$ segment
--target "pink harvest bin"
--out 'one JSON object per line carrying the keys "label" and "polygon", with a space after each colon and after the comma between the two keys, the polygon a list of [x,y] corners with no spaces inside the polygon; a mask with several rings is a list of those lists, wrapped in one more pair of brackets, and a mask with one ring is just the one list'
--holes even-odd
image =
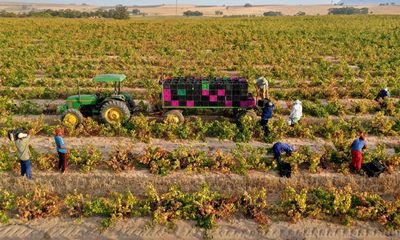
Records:
{"label": "pink harvest bin", "polygon": [[168,95],[171,96],[171,90],[169,89],[164,89],[163,92],[164,95]]}
{"label": "pink harvest bin", "polygon": [[202,96],[209,96],[209,90],[202,90]]}
{"label": "pink harvest bin", "polygon": [[210,95],[209,99],[211,103],[212,102],[217,102],[217,96],[215,95]]}
{"label": "pink harvest bin", "polygon": [[192,100],[188,100],[187,103],[187,107],[194,107],[194,101]]}
{"label": "pink harvest bin", "polygon": [[256,102],[255,99],[251,99],[249,100],[248,101],[248,107],[252,107],[256,106]]}
{"label": "pink harvest bin", "polygon": [[164,101],[171,101],[171,93],[170,89],[164,89],[163,92],[163,97]]}
{"label": "pink harvest bin", "polygon": [[240,101],[240,107],[251,107],[255,106],[255,101],[254,99],[250,99],[245,101]]}
{"label": "pink harvest bin", "polygon": [[171,101],[171,106],[175,107],[179,106],[179,101]]}
{"label": "pink harvest bin", "polygon": [[225,102],[225,106],[230,107],[233,105],[232,101],[228,100],[226,101]]}
{"label": "pink harvest bin", "polygon": [[217,95],[220,96],[225,96],[225,89],[218,89]]}
{"label": "pink harvest bin", "polygon": [[171,96],[169,95],[164,95],[164,101],[171,101]]}

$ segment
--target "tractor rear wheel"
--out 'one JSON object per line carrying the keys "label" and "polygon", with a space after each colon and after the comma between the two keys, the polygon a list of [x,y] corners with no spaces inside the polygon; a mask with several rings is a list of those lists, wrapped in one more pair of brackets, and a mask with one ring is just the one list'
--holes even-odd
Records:
{"label": "tractor rear wheel", "polygon": [[164,122],[167,123],[183,123],[184,121],[184,117],[181,111],[177,110],[171,110],[163,114],[164,118]]}
{"label": "tractor rear wheel", "polygon": [[75,109],[69,109],[65,111],[61,118],[61,120],[64,126],[69,127],[75,127],[83,122],[84,118],[82,114],[79,110]]}
{"label": "tractor rear wheel", "polygon": [[240,123],[241,122],[246,119],[248,119],[252,121],[255,121],[257,118],[258,117],[255,111],[253,110],[245,110],[247,111],[240,112],[238,115],[237,119]]}
{"label": "tractor rear wheel", "polygon": [[128,107],[126,103],[121,101],[115,100],[110,100],[102,105],[100,112],[101,114],[101,119],[103,123],[114,124],[121,124],[129,120],[131,115]]}

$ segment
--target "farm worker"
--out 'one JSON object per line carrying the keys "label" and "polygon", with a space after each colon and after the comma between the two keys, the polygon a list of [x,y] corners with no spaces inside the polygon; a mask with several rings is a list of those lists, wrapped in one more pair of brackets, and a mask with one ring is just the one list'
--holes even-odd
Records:
{"label": "farm worker", "polygon": [[293,125],[297,123],[301,119],[302,115],[302,102],[298,100],[296,100],[292,108],[289,118],[289,125]]}
{"label": "farm worker", "polygon": [[268,88],[269,86],[267,79],[264,77],[260,77],[255,80],[256,85],[257,97],[258,98],[260,94],[260,91],[262,91],[262,95],[261,97],[262,99],[269,98]]}
{"label": "farm worker", "polygon": [[269,128],[268,125],[269,119],[271,119],[273,115],[273,110],[275,109],[275,105],[271,101],[267,99],[267,100],[264,105],[262,112],[260,124],[263,128],[265,136],[268,136],[269,132]]}
{"label": "farm worker", "polygon": [[68,165],[68,151],[65,145],[64,141],[62,137],[63,134],[61,130],[60,129],[56,129],[55,131],[55,135],[54,139],[56,144],[57,152],[59,157],[59,161],[58,168],[63,174],[66,170]]}
{"label": "farm worker", "polygon": [[358,138],[354,140],[351,146],[351,150],[352,166],[356,171],[360,171],[361,170],[362,160],[362,150],[365,149],[366,149],[366,144],[364,135],[360,132]]}
{"label": "farm worker", "polygon": [[295,152],[295,147],[281,142],[278,142],[273,145],[272,150],[274,155],[274,159],[278,162],[279,165],[281,162],[281,154],[282,152],[286,152],[286,155],[289,156],[291,155],[294,150]]}
{"label": "farm worker", "polygon": [[385,88],[381,90],[380,91],[375,99],[377,101],[385,99],[386,97],[390,97],[390,92],[389,94],[388,88]]}
{"label": "farm worker", "polygon": [[31,155],[29,147],[29,142],[30,138],[28,134],[28,133],[23,132],[19,132],[15,141],[15,143],[17,150],[18,158],[20,161],[21,172],[21,176],[25,176],[25,174],[28,179],[32,179],[31,167],[31,163],[30,161]]}

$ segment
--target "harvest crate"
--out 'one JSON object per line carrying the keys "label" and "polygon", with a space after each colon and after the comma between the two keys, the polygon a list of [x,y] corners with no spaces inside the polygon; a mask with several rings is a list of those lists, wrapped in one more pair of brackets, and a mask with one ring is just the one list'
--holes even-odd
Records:
{"label": "harvest crate", "polygon": [[162,85],[162,98],[163,108],[251,108],[256,105],[255,100],[252,96],[249,96],[248,89],[248,81],[244,78],[170,78],[172,79],[163,80]]}

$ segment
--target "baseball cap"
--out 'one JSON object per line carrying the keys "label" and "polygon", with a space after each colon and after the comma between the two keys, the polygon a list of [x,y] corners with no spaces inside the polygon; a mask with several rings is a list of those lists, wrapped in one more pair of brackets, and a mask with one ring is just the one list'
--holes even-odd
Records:
{"label": "baseball cap", "polygon": [[21,139],[26,137],[29,135],[25,133],[18,133],[17,138]]}

